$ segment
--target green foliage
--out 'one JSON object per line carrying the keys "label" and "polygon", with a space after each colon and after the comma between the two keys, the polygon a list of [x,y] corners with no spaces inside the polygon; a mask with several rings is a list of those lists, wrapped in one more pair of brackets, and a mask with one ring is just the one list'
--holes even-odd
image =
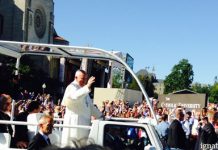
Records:
{"label": "green foliage", "polygon": [[215,83],[212,87],[210,93],[209,101],[211,102],[218,103],[218,83]]}
{"label": "green foliage", "polygon": [[[136,90],[140,90],[140,89],[138,85],[138,84],[134,78],[129,86],[130,89]],[[141,83],[143,84],[145,81],[145,76],[139,75],[137,76]]]}
{"label": "green foliage", "polygon": [[[2,63],[1,69],[2,68],[4,69],[4,73],[6,74],[10,74],[9,75],[8,77],[12,77],[10,76],[15,74],[15,71],[17,71],[17,68],[15,67],[16,63],[16,59],[14,58],[12,58],[8,56],[4,56],[0,55],[0,59]],[[23,64],[22,61],[19,67],[19,70],[18,70],[20,74],[28,74],[30,71],[30,65],[29,67],[30,62],[26,63],[28,64]]]}
{"label": "green foliage", "polygon": [[193,80],[194,72],[193,74],[192,66],[188,61],[187,59],[182,59],[178,64],[173,67],[172,71],[166,78],[164,82],[165,88],[164,94],[165,92],[165,94],[184,89],[190,89],[191,84]]}
{"label": "green foliage", "polygon": [[208,95],[209,97],[210,95],[211,85],[203,85],[199,83],[196,83],[192,85],[191,90],[196,92],[199,93],[204,93]]}
{"label": "green foliage", "polygon": [[21,64],[19,68],[19,73],[22,74],[29,74],[31,71],[30,66],[28,65]]}
{"label": "green foliage", "polygon": [[112,70],[113,72],[112,86],[114,88],[121,88],[122,86],[122,75],[120,70]]}
{"label": "green foliage", "polygon": [[[144,87],[144,88],[147,93],[149,97],[153,97],[154,95],[154,89],[155,89],[153,84],[154,80],[155,80],[153,76],[149,74],[150,75],[139,75],[137,76],[140,81]],[[136,90],[140,90],[140,89],[135,79],[134,79],[130,85],[129,86],[130,89]]]}

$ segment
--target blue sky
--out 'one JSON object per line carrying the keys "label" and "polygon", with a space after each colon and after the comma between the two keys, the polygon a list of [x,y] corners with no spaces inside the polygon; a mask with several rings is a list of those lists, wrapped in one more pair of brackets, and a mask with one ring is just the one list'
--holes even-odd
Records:
{"label": "blue sky", "polygon": [[59,35],[70,41],[70,45],[83,46],[90,46],[107,50],[118,50],[131,55],[134,59],[134,71],[136,72],[140,69],[147,67],[155,67],[155,72],[158,79],[164,79],[170,73],[173,66],[179,62],[183,58],[188,59],[193,66],[194,76],[194,82],[198,82],[206,84],[213,84],[215,76],[218,76],[218,4],[218,0],[132,0],[67,0],[63,2],[62,0],[54,0],[55,4],[55,28]]}

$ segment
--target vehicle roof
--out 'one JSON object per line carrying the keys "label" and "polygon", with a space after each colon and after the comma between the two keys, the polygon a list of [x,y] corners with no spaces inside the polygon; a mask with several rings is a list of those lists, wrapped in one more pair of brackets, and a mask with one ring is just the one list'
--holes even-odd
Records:
{"label": "vehicle roof", "polygon": [[70,58],[82,58],[87,57],[90,59],[91,59],[112,60],[117,61],[111,54],[110,56],[111,51],[107,51],[102,49],[89,47],[72,46],[64,45],[45,44],[41,43],[34,43],[5,41],[0,41],[0,45],[1,53],[15,58],[20,57],[24,55],[40,55],[53,56],[61,58],[61,57]]}
{"label": "vehicle roof", "polygon": [[105,50],[97,48],[73,46],[63,45],[46,44],[38,43],[21,42],[9,41],[4,41],[0,40],[0,53],[9,56],[17,58],[23,57],[21,56],[26,55],[39,55],[52,56],[60,58],[85,58],[92,59],[109,60],[116,61],[120,63],[125,66],[126,70],[128,70],[130,73],[134,78],[138,84],[144,96],[153,116],[157,123],[157,119],[155,114],[148,96],[143,86],[139,80],[136,75],[128,65],[123,59],[117,56],[110,51]]}

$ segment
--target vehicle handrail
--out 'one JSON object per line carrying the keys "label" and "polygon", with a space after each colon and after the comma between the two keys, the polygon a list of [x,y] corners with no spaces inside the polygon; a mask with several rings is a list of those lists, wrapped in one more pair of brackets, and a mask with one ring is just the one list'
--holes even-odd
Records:
{"label": "vehicle handrail", "polygon": [[64,119],[62,118],[53,118],[55,122],[56,121],[64,121]]}
{"label": "vehicle handrail", "polygon": [[[27,125],[36,126],[39,124],[35,123],[32,123],[20,121],[12,121],[0,120],[0,124],[4,124],[19,125]],[[86,129],[90,130],[91,128],[91,126],[77,125],[72,125],[58,124],[54,124],[55,129],[56,127],[69,128],[77,128]]]}
{"label": "vehicle handrail", "polygon": [[107,119],[109,121],[116,121],[129,122],[138,122],[139,119],[135,118],[122,118],[116,117],[112,117]]}

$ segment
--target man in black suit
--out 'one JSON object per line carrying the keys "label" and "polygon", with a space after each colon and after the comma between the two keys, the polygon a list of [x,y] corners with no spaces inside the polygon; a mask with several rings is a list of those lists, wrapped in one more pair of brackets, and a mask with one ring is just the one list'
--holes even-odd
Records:
{"label": "man in black suit", "polygon": [[208,117],[204,117],[203,119],[202,117],[203,122],[203,126],[200,137],[200,140],[202,144],[209,144],[213,145],[211,144],[216,144],[218,140],[217,135],[215,131],[215,129],[213,125],[209,122]]}
{"label": "man in black suit", "polygon": [[181,149],[183,150],[186,149],[186,136],[182,126],[182,123],[181,123],[184,119],[184,114],[182,110],[181,109],[177,109],[176,112],[176,119],[172,121],[172,123],[170,125],[168,132],[168,137],[167,144],[168,144],[170,148]]}
{"label": "man in black suit", "polygon": [[33,138],[30,142],[28,148],[28,150],[40,150],[51,145],[48,135],[52,133],[53,125],[53,118],[51,116],[47,115],[43,116],[42,116],[39,121],[39,131]]}

